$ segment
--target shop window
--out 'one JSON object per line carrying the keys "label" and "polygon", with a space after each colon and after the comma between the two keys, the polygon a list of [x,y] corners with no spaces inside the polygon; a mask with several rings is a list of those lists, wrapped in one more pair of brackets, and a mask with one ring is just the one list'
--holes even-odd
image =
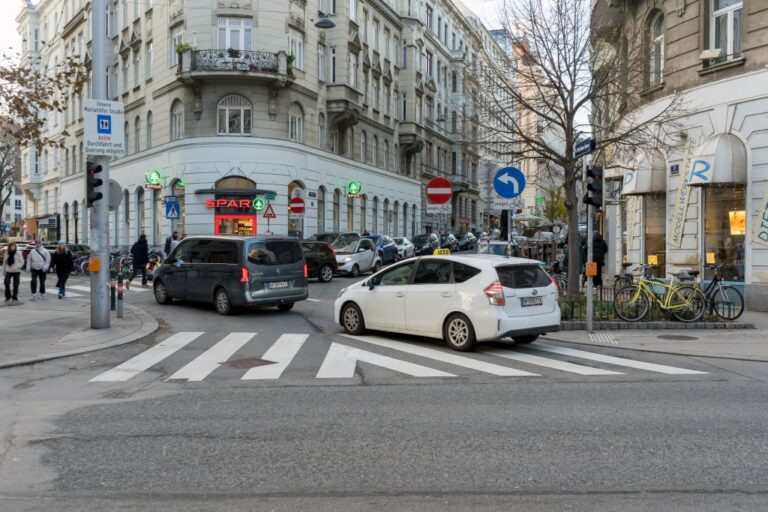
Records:
{"label": "shop window", "polygon": [[340,199],[341,193],[339,189],[335,189],[333,195],[333,230],[336,232],[340,231]]}
{"label": "shop window", "polygon": [[347,196],[347,225],[346,227],[347,231],[354,231],[354,225],[353,227],[354,217],[354,198]]}
{"label": "shop window", "polygon": [[317,192],[317,233],[321,233],[325,231],[325,189],[321,186]]}
{"label": "shop window", "polygon": [[372,233],[378,233],[378,205],[379,201],[378,197],[374,197],[372,207]]}
{"label": "shop window", "polygon": [[251,132],[251,125],[252,107],[251,102],[244,97],[239,95],[229,95],[222,99],[218,104],[218,135],[249,135]]}
{"label": "shop window", "polygon": [[666,247],[666,194],[649,194],[644,197],[644,203],[643,207],[644,215],[644,264],[655,265],[651,269],[652,275],[663,279],[666,275],[666,267],[665,263]]}
{"label": "shop window", "polygon": [[367,228],[366,215],[367,217],[367,196],[363,195],[361,198],[360,209],[361,220],[360,225],[360,231],[365,232]]}
{"label": "shop window", "polygon": [[720,267],[720,276],[724,279],[730,281],[744,281],[745,234],[746,210],[745,212],[746,190],[744,186],[724,186],[720,187],[705,187],[704,192],[704,227],[703,231],[705,235],[704,246],[704,279],[711,279],[715,273],[706,266],[710,265],[716,265]]}

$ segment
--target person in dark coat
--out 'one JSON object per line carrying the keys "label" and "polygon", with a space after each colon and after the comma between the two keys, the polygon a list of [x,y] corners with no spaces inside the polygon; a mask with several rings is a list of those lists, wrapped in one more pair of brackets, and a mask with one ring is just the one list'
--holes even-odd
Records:
{"label": "person in dark coat", "polygon": [[72,254],[67,248],[65,242],[62,240],[58,242],[58,246],[56,250],[52,255],[51,260],[52,261],[51,266],[55,271],[57,276],[58,297],[60,300],[65,296],[66,290],[65,286],[69,276],[74,270],[74,260]]}
{"label": "person in dark coat", "polygon": [[593,239],[593,260],[596,264],[597,268],[597,274],[593,278],[593,282],[594,286],[602,287],[602,270],[605,263],[605,258],[608,252],[608,245],[599,232],[595,232]]}
{"label": "person in dark coat", "polygon": [[178,240],[179,236],[177,231],[174,231],[171,236],[167,237],[165,241],[164,250],[166,258],[170,253],[173,248],[173,242]]}
{"label": "person in dark coat", "polygon": [[149,261],[148,248],[148,242],[145,234],[141,234],[136,243],[132,246],[131,250],[133,270],[132,274],[126,282],[126,288],[130,290],[130,283],[140,272],[142,275],[142,287],[147,288],[147,279],[146,266]]}

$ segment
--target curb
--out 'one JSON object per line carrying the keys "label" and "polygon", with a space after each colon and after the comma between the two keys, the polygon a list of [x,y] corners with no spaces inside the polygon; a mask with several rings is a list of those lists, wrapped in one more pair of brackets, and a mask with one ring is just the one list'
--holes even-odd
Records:
{"label": "curb", "polygon": [[0,369],[37,363],[86,353],[115,347],[136,341],[152,334],[159,329],[159,324],[155,318],[143,309],[132,305],[124,304],[125,308],[130,310],[139,317],[141,324],[139,328],[129,334],[113,340],[89,347],[62,352],[46,354],[30,358],[7,361],[0,362]]}
{"label": "curb", "polygon": [[595,347],[599,347],[615,349],[644,352],[668,355],[673,355],[686,357],[696,357],[716,359],[723,359],[756,362],[768,362],[768,356],[744,357],[721,355],[705,354],[689,352],[682,353],[682,352],[667,351],[655,349],[621,346],[617,345],[596,343],[583,341],[566,340],[560,339],[547,335],[545,341],[555,341],[563,343],[567,343]]}

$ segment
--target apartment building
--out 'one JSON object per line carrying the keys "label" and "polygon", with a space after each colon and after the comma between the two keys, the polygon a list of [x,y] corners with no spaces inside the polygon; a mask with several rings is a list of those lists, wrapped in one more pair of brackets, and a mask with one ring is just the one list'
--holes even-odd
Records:
{"label": "apartment building", "polygon": [[[607,206],[604,226],[610,248],[610,268],[617,269],[622,261],[655,264],[659,276],[666,276],[684,267],[700,270],[706,282],[715,275],[711,265],[718,266],[723,277],[743,290],[750,308],[768,310],[768,124],[766,120],[768,113],[768,10],[763,0],[631,0],[611,8],[603,2],[594,2],[592,23],[594,36],[624,54],[639,54],[641,61],[625,63],[643,68],[644,83],[632,84],[634,100],[620,107],[624,114],[647,120],[676,92],[681,92],[686,105],[683,118],[669,141],[670,150],[647,148],[616,164],[605,185],[612,204]],[[641,48],[642,52],[627,52],[626,48]]]}

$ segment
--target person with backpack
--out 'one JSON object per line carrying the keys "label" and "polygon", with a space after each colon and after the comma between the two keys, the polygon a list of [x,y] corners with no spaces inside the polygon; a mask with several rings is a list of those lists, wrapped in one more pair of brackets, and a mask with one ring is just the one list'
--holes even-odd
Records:
{"label": "person with backpack", "polygon": [[18,302],[18,292],[20,280],[20,274],[25,262],[22,253],[17,250],[16,242],[12,242],[7,245],[3,261],[2,268],[4,273],[5,301],[9,301]]}
{"label": "person with backpack", "polygon": [[[26,270],[30,272],[32,279],[31,284],[32,300],[44,299],[45,291],[45,282],[51,262],[51,256],[49,251],[43,247],[40,240],[35,240],[34,247],[29,253],[26,262]],[[39,281],[39,293],[37,292],[38,286]]]}
{"label": "person with backpack", "polygon": [[146,269],[146,266],[149,261],[148,246],[147,238],[145,234],[141,234],[136,243],[132,246],[131,251],[133,268],[133,272],[125,283],[126,289],[130,289],[130,283],[140,272],[142,275],[142,288],[148,288],[147,281],[148,281]]}
{"label": "person with backpack", "polygon": [[66,290],[65,286],[69,276],[74,270],[74,260],[64,241],[60,239],[56,250],[53,254],[51,260],[51,266],[55,271],[57,276],[58,298],[61,300],[65,296]]}

